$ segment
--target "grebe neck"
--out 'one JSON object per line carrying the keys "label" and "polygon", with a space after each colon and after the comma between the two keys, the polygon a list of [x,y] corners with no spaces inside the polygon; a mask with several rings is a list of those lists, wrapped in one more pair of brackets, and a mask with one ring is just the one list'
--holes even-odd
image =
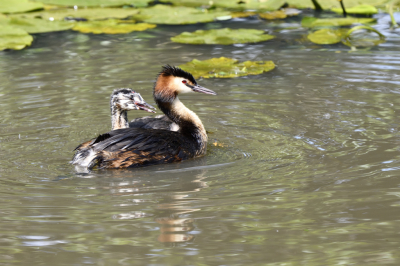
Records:
{"label": "grebe neck", "polygon": [[206,153],[207,140],[208,140],[205,128],[200,119],[194,112],[189,109],[181,102],[176,95],[172,101],[163,101],[156,98],[155,100],[158,106],[165,115],[171,120],[175,123],[179,125],[179,132],[183,135],[195,141],[197,150],[195,155],[200,155]]}
{"label": "grebe neck", "polygon": [[111,116],[112,130],[127,128],[129,127],[127,115],[127,111],[119,109],[114,106],[111,106]]}

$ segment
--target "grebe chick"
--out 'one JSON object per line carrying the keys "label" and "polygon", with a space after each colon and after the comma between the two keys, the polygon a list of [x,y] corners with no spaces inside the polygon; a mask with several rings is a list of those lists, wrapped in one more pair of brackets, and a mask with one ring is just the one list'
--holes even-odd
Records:
{"label": "grebe chick", "polygon": [[154,107],[146,103],[140,94],[129,88],[123,88],[119,89],[115,89],[110,97],[111,120],[112,126],[112,130],[120,129],[129,127],[127,116],[127,111],[132,110],[143,110],[149,112],[155,113]]}
{"label": "grebe chick", "polygon": [[[157,129],[133,128],[117,129],[101,135],[92,141],[84,143],[78,147],[72,163],[77,166],[89,170],[96,166],[100,168],[119,168],[136,167],[156,164],[177,162],[206,154],[207,136],[204,126],[198,116],[181,103],[178,97],[180,93],[198,92],[215,95],[216,93],[199,85],[191,74],[173,66],[166,65],[159,74],[155,83],[153,93],[154,99],[158,106],[168,118],[179,126],[179,132]],[[79,161],[74,159],[79,157]]]}
{"label": "grebe chick", "polygon": [[[129,127],[128,122],[127,115],[127,111],[132,110],[143,110],[149,112],[155,113],[154,107],[146,103],[140,94],[129,88],[123,88],[119,89],[115,89],[112,93],[110,97],[111,121],[112,126],[112,130],[120,129]],[[83,161],[86,155],[91,150],[87,147],[96,139],[83,143],[76,148],[77,152],[71,162],[72,164],[81,166],[87,164]]]}

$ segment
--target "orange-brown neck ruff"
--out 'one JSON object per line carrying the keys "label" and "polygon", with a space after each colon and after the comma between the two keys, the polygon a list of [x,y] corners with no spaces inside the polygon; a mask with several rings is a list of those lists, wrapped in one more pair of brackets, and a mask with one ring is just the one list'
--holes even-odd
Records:
{"label": "orange-brown neck ruff", "polygon": [[161,73],[158,78],[154,87],[153,95],[156,103],[162,112],[170,119],[180,127],[179,132],[183,135],[195,141],[198,150],[197,155],[203,154],[206,152],[207,136],[205,129],[200,119],[194,112],[189,109],[178,99],[176,90],[170,87],[173,83],[174,76],[166,76]]}
{"label": "orange-brown neck ruff", "polygon": [[155,100],[159,99],[163,102],[168,102],[172,103],[177,96],[177,93],[175,89],[170,86],[173,82],[174,77],[172,76],[166,76],[161,73],[158,77],[154,87],[153,95]]}

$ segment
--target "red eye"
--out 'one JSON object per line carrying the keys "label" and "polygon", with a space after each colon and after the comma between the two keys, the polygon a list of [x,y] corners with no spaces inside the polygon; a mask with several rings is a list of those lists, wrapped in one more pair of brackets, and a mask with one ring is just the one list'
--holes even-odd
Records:
{"label": "red eye", "polygon": [[186,84],[188,82],[186,80],[182,80],[182,83]]}

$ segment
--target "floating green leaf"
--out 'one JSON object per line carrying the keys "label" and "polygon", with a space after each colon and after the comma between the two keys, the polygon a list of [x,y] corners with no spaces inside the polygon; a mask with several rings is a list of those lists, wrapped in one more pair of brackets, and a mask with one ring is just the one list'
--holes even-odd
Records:
{"label": "floating green leaf", "polygon": [[253,43],[265,41],[275,38],[274,36],[266,34],[263,30],[247,29],[235,29],[223,28],[225,29],[202,30],[198,30],[192,33],[188,32],[184,32],[179,35],[171,38],[172,41],[180,43],[195,44],[220,44],[227,45],[241,43]]}
{"label": "floating green leaf", "polygon": [[247,11],[243,12],[231,12],[231,17],[234,18],[239,18],[253,16],[257,15],[257,13],[256,12],[252,12]]}
{"label": "floating green leaf", "polygon": [[82,8],[78,9],[52,9],[38,12],[34,12],[16,15],[13,15],[13,17],[41,18],[47,20],[63,20],[66,18],[81,18],[89,20],[103,19],[110,18],[125,18],[136,14],[139,12],[138,9],[130,8]]}
{"label": "floating green leaf", "polygon": [[287,17],[286,13],[284,11],[280,10],[276,11],[274,11],[266,13],[263,13],[259,14],[260,17],[265,19],[272,20],[279,19],[283,19]]}
{"label": "floating green leaf", "polygon": [[344,26],[351,25],[357,23],[370,23],[375,22],[375,19],[371,18],[355,18],[351,17],[343,18],[334,18],[320,19],[312,17],[304,17],[301,23],[303,27],[314,27],[335,26]]}
{"label": "floating green leaf", "polygon": [[83,32],[81,33],[108,34],[122,34],[129,33],[135,31],[142,31],[156,27],[156,25],[152,24],[145,23],[131,24],[123,23],[119,20],[110,19],[110,20],[95,21],[85,22],[79,22],[74,26],[73,30]]}
{"label": "floating green leaf", "polygon": [[29,33],[40,33],[57,31],[61,31],[71,29],[74,25],[74,23],[66,21],[52,21],[39,19],[29,18],[12,18],[8,19],[0,19],[0,25],[6,25],[22,29]]}
{"label": "floating green leaf", "polygon": [[346,34],[348,30],[346,29],[322,29],[314,32],[308,35],[307,38],[314,43],[319,44],[332,44],[339,43]]}
{"label": "floating green leaf", "polygon": [[31,44],[33,40],[33,37],[27,33],[27,32],[22,29],[16,28],[11,26],[3,25],[0,28],[0,50],[9,49],[20,50]]}
{"label": "floating green leaf", "polygon": [[[385,42],[385,36],[375,29],[371,27],[363,25],[361,26],[356,26],[349,30],[343,38],[343,44],[353,47],[365,47],[374,46],[379,44]],[[365,33],[372,32],[377,34],[379,38],[376,38]]]}
{"label": "floating green leaf", "polygon": [[230,58],[220,57],[222,58],[214,58],[202,61],[194,59],[193,61],[187,63],[180,66],[182,69],[187,71],[193,74],[195,78],[203,77],[204,78],[230,78],[243,76],[250,75],[255,75],[270,71],[275,68],[275,64],[271,61],[246,61],[242,63],[238,63],[238,60]]}
{"label": "floating green leaf", "polygon": [[215,0],[211,1],[197,0],[161,0],[161,2],[170,3],[176,6],[202,7],[204,6],[208,7],[211,6],[224,8],[228,8],[238,10],[249,10],[247,9],[256,10],[271,10],[269,11],[277,10],[285,4],[285,0],[267,0],[269,1],[261,0],[257,1],[251,0],[242,0],[238,1],[234,0]]}
{"label": "floating green leaf", "polygon": [[177,25],[178,24],[191,24],[209,22],[213,21],[219,17],[230,16],[230,12],[217,10],[198,9],[189,7],[176,7],[164,5],[158,5],[149,8],[141,9],[140,14],[133,18],[144,21],[149,23]]}
{"label": "floating green leaf", "polygon": [[142,7],[147,6],[148,2],[150,2],[150,0],[41,0],[39,1],[45,4],[61,6],[68,6],[89,7],[105,7],[116,6],[131,5],[137,7]]}
{"label": "floating green leaf", "polygon": [[40,9],[42,9],[44,4],[40,3],[31,2],[27,0],[0,0],[0,13],[12,13],[25,12]]}
{"label": "floating green leaf", "polygon": [[[387,0],[344,0],[344,3],[346,10],[361,5],[359,4],[374,6],[379,6],[387,3],[389,1]],[[286,0],[287,4],[292,7],[301,8],[314,8],[314,5],[313,5],[311,0]],[[340,1],[336,0],[317,0],[317,1],[323,9],[326,9],[341,8],[340,3]]]}
{"label": "floating green leaf", "polygon": [[[364,5],[361,5],[349,8],[346,8],[346,12],[350,14],[369,14],[369,15],[378,13],[377,8],[371,5],[362,4]],[[332,11],[342,14],[343,12],[342,8],[332,8]]]}
{"label": "floating green leaf", "polygon": [[[364,26],[356,26],[349,30],[347,29],[324,29],[318,30],[308,35],[308,39],[314,43],[321,44],[334,44],[340,42],[346,45],[351,46],[357,47],[362,46],[374,46],[384,42],[385,38],[383,34],[371,27],[363,25]],[[365,31],[377,33],[378,38],[365,34]]]}
{"label": "floating green leaf", "polygon": [[289,16],[294,16],[300,14],[301,12],[300,10],[292,8],[283,8],[283,9],[275,11],[264,13],[259,14],[260,17],[266,19],[270,20],[279,19],[283,19]]}

